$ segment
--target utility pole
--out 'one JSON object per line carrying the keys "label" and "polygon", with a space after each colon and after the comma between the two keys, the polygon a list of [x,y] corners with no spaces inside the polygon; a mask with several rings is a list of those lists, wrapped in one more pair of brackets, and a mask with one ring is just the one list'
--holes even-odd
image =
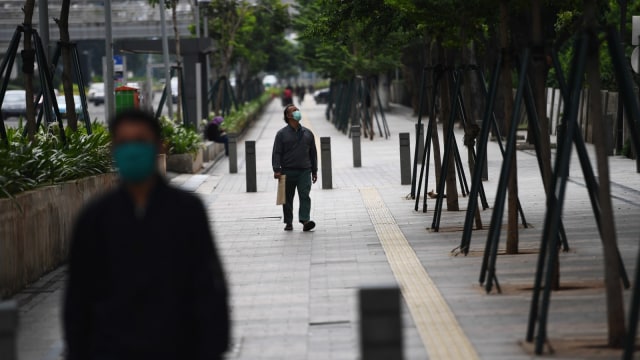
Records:
{"label": "utility pole", "polygon": [[168,116],[171,120],[173,117],[172,103],[171,82],[171,76],[169,58],[169,51],[167,33],[166,25],[165,8],[164,2],[159,2],[160,15],[161,21],[161,26],[162,46],[163,56],[165,71],[165,85],[166,103],[168,112]]}
{"label": "utility pole", "polygon": [[112,19],[111,0],[104,0],[105,22],[105,64],[106,68],[104,81],[105,85],[105,119],[108,121],[114,113],[114,71],[113,52],[112,29]]}

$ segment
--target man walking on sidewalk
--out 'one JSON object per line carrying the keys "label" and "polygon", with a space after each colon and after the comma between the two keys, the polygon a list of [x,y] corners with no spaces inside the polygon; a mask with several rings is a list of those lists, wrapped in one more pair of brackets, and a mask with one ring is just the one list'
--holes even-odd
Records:
{"label": "man walking on sidewalk", "polygon": [[67,349],[66,360],[104,360],[109,359],[130,360],[221,359],[229,344],[229,313],[226,282],[221,263],[215,248],[205,208],[199,198],[169,185],[156,169],[156,155],[162,143],[160,124],[153,114],[134,109],[121,111],[108,123],[112,139],[113,155],[121,180],[120,185],[93,201],[83,209],[76,222],[70,244],[69,274],[64,301],[64,326]]}
{"label": "man walking on sidewalk", "polygon": [[311,131],[300,124],[301,116],[300,110],[294,105],[287,105],[284,110],[284,120],[288,125],[278,131],[274,142],[272,158],[272,163],[274,174],[274,178],[279,179],[281,175],[286,175],[286,201],[283,207],[285,230],[289,231],[293,230],[293,199],[297,188],[300,203],[298,219],[303,225],[303,231],[311,231],[316,225],[310,218],[311,201],[309,195],[311,188],[311,184],[317,182],[317,152],[314,135]]}

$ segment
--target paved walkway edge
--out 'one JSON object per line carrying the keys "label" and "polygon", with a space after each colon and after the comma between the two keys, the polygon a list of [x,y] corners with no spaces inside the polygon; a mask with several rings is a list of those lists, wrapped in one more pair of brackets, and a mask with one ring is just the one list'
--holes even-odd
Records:
{"label": "paved walkway edge", "polygon": [[360,192],[364,203],[386,255],[394,275],[399,284],[404,297],[430,359],[479,359],[475,349],[463,331],[454,315],[438,289],[430,277],[400,229],[376,188],[361,188]]}

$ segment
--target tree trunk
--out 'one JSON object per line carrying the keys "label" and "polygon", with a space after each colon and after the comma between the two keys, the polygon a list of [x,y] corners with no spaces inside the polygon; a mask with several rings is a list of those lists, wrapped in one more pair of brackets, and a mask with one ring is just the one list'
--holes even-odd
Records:
{"label": "tree trunk", "polygon": [[[549,125],[549,120],[546,115],[546,107],[545,84],[549,69],[546,59],[543,36],[542,25],[542,7],[541,0],[532,0],[531,15],[532,13],[532,42],[534,51],[533,53],[531,70],[532,78],[532,87],[536,111],[538,119],[540,134],[539,144],[542,167],[542,179],[547,201],[554,195],[550,188],[552,171],[551,164],[551,153]],[[556,253],[554,276],[552,286],[553,290],[559,290],[560,286],[559,255]],[[533,124],[530,118],[529,125],[530,131]]]}
{"label": "tree trunk", "polygon": [[[178,0],[172,0],[171,4],[172,14],[172,20],[173,24],[174,34],[176,45],[176,64],[179,70],[180,69],[182,74],[184,74],[184,69],[181,68],[182,64],[181,60],[181,45],[178,27],[177,26],[177,4]],[[183,81],[182,76],[178,76],[177,103],[176,120],[181,123],[182,117],[182,83]],[[171,101],[171,99],[168,100]]]}
{"label": "tree trunk", "polygon": [[[474,150],[476,143],[476,139],[479,134],[480,130],[476,120],[480,117],[480,109],[481,103],[475,99],[483,98],[479,90],[478,80],[474,73],[464,73],[463,92],[463,97],[465,105],[465,109],[467,117],[465,129],[464,144],[467,149],[468,163],[469,173],[471,178],[476,166],[474,156]],[[462,47],[463,63],[470,64],[477,64],[474,48],[474,43],[472,42]],[[475,213],[476,229],[481,230],[483,227],[479,207],[477,207]]]}
{"label": "tree trunk", "polygon": [[34,100],[33,77],[35,55],[32,44],[32,33],[31,29],[33,13],[35,4],[35,0],[26,0],[23,10],[25,15],[24,20],[25,29],[24,36],[24,42],[22,55],[23,59],[23,70],[25,83],[26,111],[26,120],[27,132],[29,141],[34,141],[36,132],[35,111]]}
{"label": "tree trunk", "polygon": [[[447,135],[455,126],[455,118],[450,122],[450,117],[456,102],[451,96],[451,92],[454,85],[451,77],[451,73],[447,72],[442,79],[442,89],[441,93],[442,97],[442,112],[444,145],[446,153],[449,141]],[[453,151],[456,144],[452,142],[451,147],[451,152],[448,159],[446,179],[446,187],[447,211],[459,211],[458,195],[457,190],[457,176]],[[454,64],[454,51],[448,48],[445,52],[445,63],[448,68]]]}
{"label": "tree trunk", "polygon": [[[517,201],[518,197],[517,180],[517,171],[516,156],[515,151],[504,155],[512,158],[512,164],[509,170],[508,191],[508,217],[507,238],[506,251],[509,255],[518,253],[518,218]],[[501,87],[504,97],[504,111],[506,127],[506,132],[510,131],[511,126],[518,126],[518,117],[509,119],[513,112],[512,71],[512,59],[509,51],[505,51],[505,56],[502,67],[501,83]],[[509,16],[508,1],[502,0],[500,4],[500,27],[499,34],[501,49],[507,49],[510,47],[508,30]]]}
{"label": "tree trunk", "polygon": [[[234,14],[235,20],[228,35],[229,35],[229,39],[228,43],[222,52],[221,71],[218,80],[225,76],[227,81],[229,81],[229,74],[231,62],[234,50],[235,37],[244,17],[246,9],[242,8],[240,9],[236,9],[236,14]],[[218,85],[218,92],[214,110],[217,113],[222,113],[222,101],[226,85],[221,82]]]}
{"label": "tree trunk", "polygon": [[70,39],[68,22],[70,5],[70,0],[63,0],[60,16],[56,21],[60,31],[61,53],[63,66],[62,77],[62,81],[66,107],[66,116],[68,125],[73,131],[77,131],[77,114],[75,110],[74,92],[73,88],[72,73],[73,66],[72,65]]}
{"label": "tree trunk", "polygon": [[601,227],[602,231],[605,275],[604,273],[607,302],[608,334],[608,345],[612,347],[622,347],[625,335],[625,325],[624,308],[620,278],[616,235],[613,210],[610,193],[610,180],[606,141],[605,135],[607,130],[602,113],[600,68],[599,57],[599,43],[596,35],[597,27],[597,6],[595,0],[588,0],[585,5],[585,25],[592,30],[590,46],[586,64],[587,80],[590,90],[589,113],[593,120],[594,130],[594,143],[596,151],[599,185],[599,192],[598,196],[601,213]]}
{"label": "tree trunk", "polygon": [[[436,111],[433,113],[434,118],[432,122],[432,136],[433,156],[435,169],[436,189],[438,186],[442,168],[442,160],[437,122],[438,116],[442,121],[442,106],[440,106],[440,112]],[[436,59],[432,64],[435,65],[444,61],[444,52],[440,39],[434,43],[438,50],[431,52],[435,55]],[[443,87],[442,79],[439,83],[439,91],[442,95]],[[431,90],[436,92],[435,83]],[[434,99],[438,104],[438,98]],[[442,98],[440,98],[440,104],[442,104]]]}

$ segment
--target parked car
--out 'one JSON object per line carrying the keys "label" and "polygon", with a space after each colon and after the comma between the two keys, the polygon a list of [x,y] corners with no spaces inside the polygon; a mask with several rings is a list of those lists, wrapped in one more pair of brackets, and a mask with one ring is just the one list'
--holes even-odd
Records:
{"label": "parked car", "polygon": [[324,104],[328,103],[329,99],[329,94],[330,92],[328,88],[324,89],[321,89],[314,92],[313,95],[316,104]]}
{"label": "parked car", "polygon": [[[58,105],[58,106],[60,113],[63,118],[66,118],[67,109],[66,108],[66,101],[65,96],[58,96],[56,97]],[[82,120],[84,115],[82,109],[80,96],[76,95],[73,96],[74,99],[75,111],[78,116],[78,120]]]}
{"label": "parked car", "polygon": [[94,103],[96,106],[104,103],[105,90],[104,89],[105,85],[102,81],[98,83],[92,83],[90,86],[88,95],[88,99],[89,101]]}
{"label": "parked car", "polygon": [[26,116],[26,92],[23,90],[7,90],[4,97],[3,101],[1,105],[1,110],[3,118],[12,117]]}

